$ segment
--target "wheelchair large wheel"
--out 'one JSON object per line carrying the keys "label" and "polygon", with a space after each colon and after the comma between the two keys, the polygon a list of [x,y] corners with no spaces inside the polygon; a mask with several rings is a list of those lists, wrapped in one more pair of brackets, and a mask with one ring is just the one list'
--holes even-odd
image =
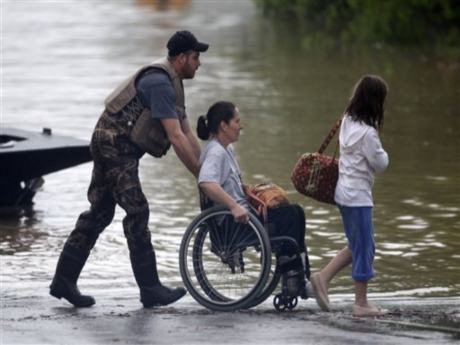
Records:
{"label": "wheelchair large wheel", "polygon": [[271,264],[271,252],[269,238],[263,226],[255,216],[251,214],[249,224],[244,224],[235,222],[231,213],[225,206],[216,206],[206,210],[193,220],[187,229],[181,242],[179,263],[182,279],[187,289],[197,302],[210,309],[218,311],[231,311],[244,308],[251,304],[254,299],[262,293],[269,277]]}

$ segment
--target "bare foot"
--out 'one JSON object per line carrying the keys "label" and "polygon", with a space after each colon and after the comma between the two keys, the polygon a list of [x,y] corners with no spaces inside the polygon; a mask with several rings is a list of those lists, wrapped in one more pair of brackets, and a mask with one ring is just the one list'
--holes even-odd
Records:
{"label": "bare foot", "polygon": [[330,311],[329,304],[329,300],[326,287],[325,286],[324,282],[323,282],[319,273],[316,273],[311,276],[311,284],[313,288],[314,292],[314,295],[318,305],[323,311]]}
{"label": "bare foot", "polygon": [[369,317],[382,316],[387,314],[389,310],[381,308],[380,307],[368,304],[365,306],[360,306],[356,304],[354,304],[353,309],[353,316],[360,317]]}

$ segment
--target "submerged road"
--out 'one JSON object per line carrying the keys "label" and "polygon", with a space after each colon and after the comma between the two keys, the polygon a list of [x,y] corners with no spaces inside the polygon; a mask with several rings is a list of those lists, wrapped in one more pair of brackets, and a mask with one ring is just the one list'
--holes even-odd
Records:
{"label": "submerged road", "polygon": [[189,295],[172,306],[144,310],[136,299],[123,297],[118,298],[97,296],[97,305],[87,309],[76,309],[62,300],[60,301],[43,294],[39,297],[23,298],[2,298],[2,316],[0,344],[185,344],[400,344],[458,344],[460,340],[460,302],[458,298],[429,299],[425,298],[395,299],[377,300],[379,304],[390,309],[391,313],[383,318],[369,319],[352,318],[350,311],[351,300],[336,302],[331,313],[321,312],[313,300],[301,301],[294,311],[282,313],[274,311],[270,299],[254,309],[229,313],[219,313],[207,310],[196,303]]}

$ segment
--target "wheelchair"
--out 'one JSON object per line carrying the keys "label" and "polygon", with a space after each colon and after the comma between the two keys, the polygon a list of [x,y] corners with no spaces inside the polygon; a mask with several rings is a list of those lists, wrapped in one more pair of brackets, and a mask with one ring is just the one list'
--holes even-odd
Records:
{"label": "wheelchair", "polygon": [[[268,237],[268,230],[252,212],[248,224],[236,223],[229,209],[225,205],[212,206],[209,200],[200,193],[201,208],[203,212],[197,216],[187,228],[182,238],[179,255],[180,273],[185,286],[194,299],[203,306],[216,311],[232,311],[251,308],[266,300],[276,289],[282,279],[281,292],[275,295],[273,305],[277,311],[293,310],[298,303],[299,291],[299,280],[289,272],[281,274],[279,267],[278,253],[282,245],[294,245],[297,249],[297,243],[291,238],[286,236]],[[302,298],[309,297],[303,294]]]}

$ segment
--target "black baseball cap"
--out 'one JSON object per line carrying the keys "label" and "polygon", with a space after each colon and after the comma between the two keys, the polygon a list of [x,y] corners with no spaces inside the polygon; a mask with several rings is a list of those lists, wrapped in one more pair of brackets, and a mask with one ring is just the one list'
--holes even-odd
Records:
{"label": "black baseball cap", "polygon": [[199,42],[196,38],[190,31],[185,30],[183,31],[177,31],[169,40],[167,44],[168,52],[168,56],[176,56],[182,53],[187,51],[192,50],[199,52],[205,52],[209,47],[209,45],[205,43]]}

